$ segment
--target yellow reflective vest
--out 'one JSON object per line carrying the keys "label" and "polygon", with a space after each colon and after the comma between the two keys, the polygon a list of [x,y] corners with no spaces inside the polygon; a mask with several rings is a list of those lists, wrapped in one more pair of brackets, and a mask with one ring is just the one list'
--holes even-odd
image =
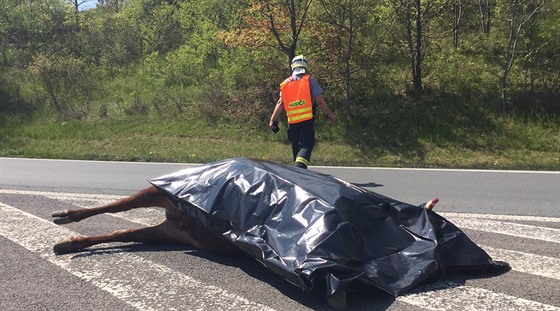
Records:
{"label": "yellow reflective vest", "polygon": [[309,120],[313,118],[313,111],[311,94],[309,81],[310,77],[309,75],[304,75],[300,80],[289,82],[285,81],[280,85],[282,94],[282,99],[287,116],[289,124],[294,124]]}

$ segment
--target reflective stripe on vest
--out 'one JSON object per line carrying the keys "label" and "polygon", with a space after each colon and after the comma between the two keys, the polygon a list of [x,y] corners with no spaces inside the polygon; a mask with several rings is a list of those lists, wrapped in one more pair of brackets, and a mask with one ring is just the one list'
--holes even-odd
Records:
{"label": "reflective stripe on vest", "polygon": [[313,111],[310,87],[309,82],[310,75],[304,75],[301,79],[294,81],[281,84],[282,99],[287,116],[289,125],[309,120],[313,118]]}

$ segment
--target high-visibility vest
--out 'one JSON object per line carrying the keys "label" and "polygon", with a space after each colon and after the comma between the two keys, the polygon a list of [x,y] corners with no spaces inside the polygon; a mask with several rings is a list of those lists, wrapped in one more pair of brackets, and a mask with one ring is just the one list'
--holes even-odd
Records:
{"label": "high-visibility vest", "polygon": [[288,82],[284,81],[281,85],[282,99],[287,116],[289,125],[309,120],[313,118],[313,111],[311,94],[309,81],[310,77],[309,75],[304,75],[300,80]]}

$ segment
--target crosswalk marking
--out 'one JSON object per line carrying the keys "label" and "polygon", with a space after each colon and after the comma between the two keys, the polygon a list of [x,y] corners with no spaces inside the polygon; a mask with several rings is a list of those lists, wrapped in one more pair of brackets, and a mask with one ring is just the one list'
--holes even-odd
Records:
{"label": "crosswalk marking", "polygon": [[[161,310],[161,305],[167,305],[166,309],[189,310],[275,310],[264,305],[253,302],[215,286],[204,284],[197,280],[155,262],[150,261],[130,253],[115,253],[110,256],[99,256],[94,260],[77,257],[70,260],[70,255],[55,256],[51,247],[62,237],[79,234],[70,230],[60,227],[40,218],[0,202],[0,235],[5,237],[15,242],[61,268],[113,295],[139,310]],[[175,292],[161,290],[169,287],[178,288]],[[115,269],[115,267],[126,267],[126,269]],[[167,282],[170,286],[164,286],[162,282]]]}
{"label": "crosswalk marking", "polygon": [[[163,305],[168,310],[207,310],[274,310],[264,305],[256,303],[212,285],[205,284],[190,277],[167,267],[127,252],[115,252],[109,256],[96,256],[95,261],[90,258],[77,256],[70,260],[69,255],[55,256],[52,252],[52,246],[62,237],[79,234],[65,228],[0,202],[0,234],[12,241],[39,255],[46,260],[110,293],[130,305],[140,310],[161,310]],[[547,310],[560,311],[559,307],[492,291],[491,290],[447,282],[441,282],[417,288],[414,292],[396,299],[401,302],[429,310],[447,310],[451,309],[472,310]],[[521,236],[548,242],[560,243],[560,230],[507,222],[508,221],[535,221],[547,223],[559,223],[560,218],[548,217],[450,213],[440,213],[459,227],[514,236]],[[513,270],[555,280],[560,280],[560,259],[481,245],[494,259],[509,262]],[[0,189],[0,194],[38,195],[84,207],[98,206],[122,197],[115,195],[99,195],[71,193],[6,190]],[[163,220],[164,215],[162,210],[149,208],[109,215],[144,225],[152,225]],[[176,288],[178,283],[182,287],[173,293],[162,291],[169,287],[164,281]],[[113,267],[128,266],[124,272]]]}
{"label": "crosswalk marking", "polygon": [[540,227],[529,225],[491,220],[483,220],[468,218],[449,219],[458,227],[464,229],[470,229],[502,234],[512,236],[539,240],[556,243],[560,243],[560,229]]}
{"label": "crosswalk marking", "polygon": [[533,216],[511,215],[484,214],[461,213],[447,212],[437,212],[441,215],[447,218],[451,218],[455,219],[459,218],[480,219],[490,219],[504,221],[532,221],[550,223],[556,223],[560,222],[560,218],[554,217]]}
{"label": "crosswalk marking", "polygon": [[430,310],[458,310],[458,309],[471,311],[488,310],[501,310],[532,311],[537,310],[556,311],[560,310],[558,307],[504,294],[491,291],[486,289],[462,285],[451,282],[440,282],[430,285],[422,286],[417,290],[410,294],[396,298],[401,301]]}
{"label": "crosswalk marking", "polygon": [[478,245],[481,247],[493,258],[498,258],[502,261],[508,262],[513,270],[534,275],[560,280],[560,259],[532,254],[523,252],[501,249],[482,245]]}
{"label": "crosswalk marking", "polygon": [[96,200],[101,200],[110,201],[118,198],[122,198],[122,195],[95,194],[79,193],[58,192],[40,191],[19,190],[5,189],[0,189],[0,193],[7,194],[32,195],[38,195],[62,199],[67,198],[75,198],[79,199],[80,198]]}

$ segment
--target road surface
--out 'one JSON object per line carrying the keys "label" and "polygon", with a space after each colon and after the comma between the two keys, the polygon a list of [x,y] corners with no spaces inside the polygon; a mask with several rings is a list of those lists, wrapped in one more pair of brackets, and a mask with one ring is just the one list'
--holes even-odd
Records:
{"label": "road surface", "polygon": [[[61,161],[0,158],[0,276],[0,304],[3,310],[305,310],[329,310],[322,295],[304,293],[253,261],[215,257],[188,247],[163,245],[115,244],[100,246],[82,253],[58,256],[52,254],[52,245],[68,236],[99,234],[118,229],[156,224],[162,220],[163,213],[155,208],[102,216],[59,227],[51,222],[50,213],[60,209],[97,206],[148,186],[147,179],[175,171],[191,165],[174,164]],[[479,278],[451,275],[435,283],[421,286],[409,294],[395,298],[372,290],[349,292],[349,310],[560,310],[560,172],[534,172],[349,168],[311,167],[312,169],[331,174],[379,193],[410,203],[421,203],[434,196],[441,197],[436,210],[461,228],[495,259],[509,262],[513,269],[504,274]]]}

